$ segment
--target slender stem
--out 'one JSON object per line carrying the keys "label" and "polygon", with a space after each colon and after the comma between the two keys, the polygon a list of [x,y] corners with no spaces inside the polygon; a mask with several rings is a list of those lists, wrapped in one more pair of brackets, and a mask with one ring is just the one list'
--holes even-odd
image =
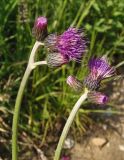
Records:
{"label": "slender stem", "polygon": [[24,91],[27,81],[31,72],[35,67],[34,66],[34,62],[35,54],[40,45],[42,45],[42,43],[41,43],[37,41],[36,41],[32,50],[31,53],[29,60],[29,62],[26,70],[22,79],[19,89],[16,100],[14,113],[13,117],[12,132],[12,160],[17,160],[18,158],[18,152],[17,143],[18,129],[19,115],[20,111],[20,107]]}
{"label": "slender stem", "polygon": [[39,61],[34,63],[34,67],[45,64],[47,64],[47,61]]}
{"label": "slender stem", "polygon": [[62,148],[63,145],[69,130],[74,119],[76,114],[78,111],[83,101],[85,101],[85,100],[87,97],[88,90],[86,88],[84,94],[80,97],[74,106],[70,114],[69,118],[68,118],[63,130],[58,144],[57,148],[55,152],[55,155],[54,160],[60,160],[60,156]]}
{"label": "slender stem", "polygon": [[39,47],[39,46],[43,45],[42,46],[45,44],[38,41],[36,41],[31,52],[29,60],[29,64],[33,65],[32,64],[34,63],[35,55],[36,52]]}

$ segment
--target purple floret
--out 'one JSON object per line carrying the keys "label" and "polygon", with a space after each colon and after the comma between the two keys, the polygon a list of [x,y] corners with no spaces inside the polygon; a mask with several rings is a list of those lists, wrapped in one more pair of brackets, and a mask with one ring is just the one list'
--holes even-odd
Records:
{"label": "purple floret", "polygon": [[68,30],[63,33],[63,34],[58,37],[58,41],[57,45],[58,51],[69,58],[70,60],[74,60],[79,61],[79,60],[82,56],[86,49],[86,42],[84,38],[84,36],[81,30],[79,30],[75,28],[69,28]]}
{"label": "purple floret", "polygon": [[110,66],[106,58],[104,57],[101,58],[91,59],[89,63],[89,67],[92,75],[94,79],[101,79],[105,78],[110,77],[115,73],[115,68]]}
{"label": "purple floret", "polygon": [[39,28],[39,29],[43,28],[42,29],[47,27],[47,18],[43,17],[38,17],[35,22],[35,27]]}

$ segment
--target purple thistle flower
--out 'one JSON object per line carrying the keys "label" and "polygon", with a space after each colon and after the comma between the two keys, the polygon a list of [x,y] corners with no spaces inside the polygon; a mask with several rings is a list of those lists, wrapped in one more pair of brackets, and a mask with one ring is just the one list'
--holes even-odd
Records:
{"label": "purple thistle flower", "polygon": [[89,63],[89,67],[93,77],[97,79],[101,79],[105,78],[110,77],[115,73],[115,68],[114,67],[110,67],[110,66],[106,57],[102,56],[104,57],[93,59],[91,59]]}
{"label": "purple thistle flower", "polygon": [[45,43],[47,47],[48,47],[51,52],[54,52],[55,51],[60,53],[70,61],[72,60],[79,61],[82,56],[86,50],[86,42],[84,38],[84,34],[83,34],[82,30],[81,30],[74,28],[70,28],[62,34],[57,36],[56,34],[49,35],[46,39]]}
{"label": "purple thistle flower", "polygon": [[67,79],[67,81],[66,81],[68,85],[74,89],[76,91],[82,91],[83,89],[83,83],[82,83],[77,79],[73,76],[69,76]]}
{"label": "purple thistle flower", "polygon": [[88,100],[92,102],[92,103],[101,104],[106,104],[108,101],[108,97],[104,94],[103,94],[100,92],[92,91],[88,93]]}
{"label": "purple thistle flower", "polygon": [[102,58],[91,59],[89,63],[90,73],[86,78],[84,81],[84,83],[86,86],[87,87],[92,90],[96,89],[98,88],[101,81],[102,80],[105,78],[113,76],[115,73],[115,68],[110,66],[107,59],[104,57],[100,57]]}
{"label": "purple thistle flower", "polygon": [[33,30],[33,34],[36,38],[38,41],[44,40],[47,35],[47,18],[43,17],[38,17],[35,22],[34,25]]}

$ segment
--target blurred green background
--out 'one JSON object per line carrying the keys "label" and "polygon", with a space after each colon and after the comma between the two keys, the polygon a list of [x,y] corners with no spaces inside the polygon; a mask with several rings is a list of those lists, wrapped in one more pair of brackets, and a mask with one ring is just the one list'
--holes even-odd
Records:
{"label": "blurred green background", "polygon": [[[28,0],[1,0],[0,3],[0,112],[1,118],[11,131],[11,129],[13,112],[15,100],[22,76],[25,70],[29,55],[35,41],[34,37],[32,35],[32,29],[35,19],[39,16],[46,16],[48,19],[48,27],[49,33],[62,33],[70,26],[74,26],[79,28],[83,28],[89,42],[88,45],[88,50],[85,58],[83,59],[82,64],[71,63],[56,69],[50,69],[46,66],[38,67],[31,75],[25,91],[23,102],[21,108],[20,128],[38,138],[40,137],[42,144],[44,144],[48,133],[54,130],[59,134],[60,128],[55,127],[57,123],[67,119],[68,115],[77,99],[79,98],[80,94],[76,93],[67,86],[66,79],[70,74],[76,76],[80,79],[83,79],[87,72],[86,66],[87,62],[86,60],[93,56],[101,56],[106,54],[110,57],[110,61],[115,64],[124,60],[124,0],[49,0],[38,0],[34,1]],[[87,115],[81,116],[81,110],[76,117],[75,122],[73,126],[73,130],[78,129],[81,133],[85,130],[86,124],[91,122],[90,118]],[[45,60],[46,55],[46,49],[40,49],[37,55],[37,59]],[[4,134],[4,130],[6,132],[7,128],[1,122],[0,127],[2,129],[1,133]]]}

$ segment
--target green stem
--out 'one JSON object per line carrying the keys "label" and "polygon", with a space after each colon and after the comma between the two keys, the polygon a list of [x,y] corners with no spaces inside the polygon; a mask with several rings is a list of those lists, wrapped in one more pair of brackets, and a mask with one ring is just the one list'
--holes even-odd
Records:
{"label": "green stem", "polygon": [[[29,60],[29,62],[26,70],[22,79],[19,89],[16,100],[14,113],[13,117],[12,132],[12,160],[17,160],[18,158],[18,152],[17,143],[18,129],[19,115],[20,111],[20,107],[24,91],[27,81],[31,72],[36,66],[35,64],[34,66],[34,60],[35,54],[40,45],[44,45],[43,44],[37,41],[36,41],[32,50],[31,53]],[[44,60],[43,63],[44,61],[46,65],[46,63]]]}
{"label": "green stem", "polygon": [[81,105],[85,100],[87,97],[88,91],[86,88],[84,94],[80,97],[74,106],[70,114],[69,118],[68,118],[63,130],[58,144],[57,148],[55,152],[54,160],[60,160],[60,156],[62,148],[62,147],[67,136],[68,132],[75,117],[77,112],[78,112],[79,109]]}

